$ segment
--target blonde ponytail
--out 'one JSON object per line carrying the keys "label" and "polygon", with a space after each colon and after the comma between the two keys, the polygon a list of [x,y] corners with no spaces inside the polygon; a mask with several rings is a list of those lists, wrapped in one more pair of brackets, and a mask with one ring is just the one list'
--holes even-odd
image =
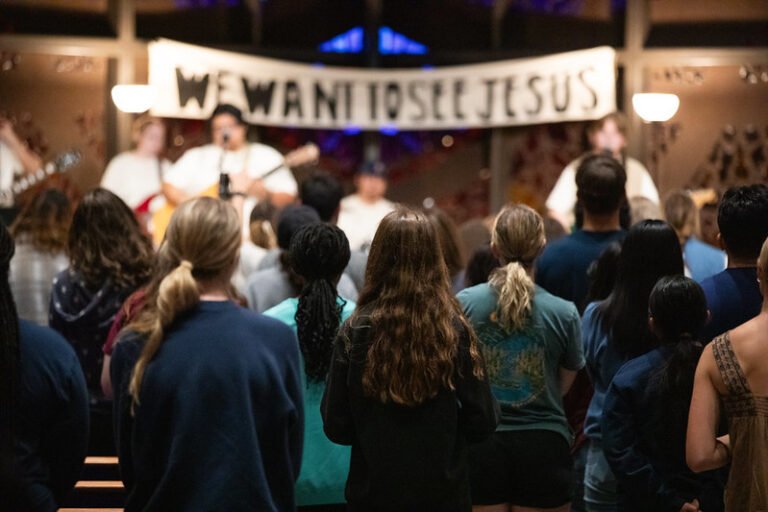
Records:
{"label": "blonde ponytail", "polygon": [[131,375],[129,390],[132,400],[132,412],[138,406],[142,382],[147,368],[158,352],[163,342],[166,330],[180,314],[195,307],[201,301],[198,279],[217,280],[228,282],[238,260],[241,237],[239,216],[232,206],[219,200],[211,198],[198,198],[182,204],[177,209],[172,218],[158,256],[161,265],[170,264],[168,268],[172,268],[159,282],[155,289],[150,287],[147,298],[147,304],[141,314],[126,328],[145,336],[145,345]]}
{"label": "blonde ponytail", "polygon": [[532,301],[534,293],[534,283],[523,266],[518,262],[511,262],[505,266],[495,270],[489,278],[489,284],[498,292],[498,301],[496,321],[508,332],[515,332],[523,329],[528,321],[532,307]]}
{"label": "blonde ponytail", "polygon": [[528,271],[533,265],[535,259],[543,248],[546,242],[542,218],[536,211],[524,205],[512,205],[502,210],[496,217],[492,234],[492,243],[505,265],[492,273],[489,279],[489,284],[498,294],[496,320],[507,332],[521,331],[529,321],[535,289],[534,283]]}
{"label": "blonde ponytail", "polygon": [[173,270],[161,280],[158,291],[156,305],[156,315],[147,336],[147,341],[140,357],[135,366],[130,380],[129,391],[132,397],[132,411],[139,405],[139,394],[146,367],[155,356],[161,345],[164,337],[164,330],[171,325],[178,315],[194,307],[200,301],[200,295],[197,283],[192,274],[193,265],[188,261],[184,260]]}

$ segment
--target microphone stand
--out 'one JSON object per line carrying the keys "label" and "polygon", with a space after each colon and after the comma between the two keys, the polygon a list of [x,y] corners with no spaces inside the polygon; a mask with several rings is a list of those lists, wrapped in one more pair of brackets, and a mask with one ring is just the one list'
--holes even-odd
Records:
{"label": "microphone stand", "polygon": [[230,188],[230,176],[224,171],[223,166],[225,155],[228,148],[229,138],[229,133],[225,132],[223,135],[223,147],[219,161],[219,190],[218,190],[220,199],[225,200],[229,200],[232,196]]}

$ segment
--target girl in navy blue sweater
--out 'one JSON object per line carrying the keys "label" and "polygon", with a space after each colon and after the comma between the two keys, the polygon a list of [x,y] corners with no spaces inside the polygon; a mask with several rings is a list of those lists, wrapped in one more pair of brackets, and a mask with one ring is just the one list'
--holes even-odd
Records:
{"label": "girl in navy blue sweater", "polygon": [[129,334],[117,343],[111,363],[113,382],[120,391],[117,405],[121,471],[128,491],[126,511],[211,510],[280,512],[294,509],[294,483],[299,473],[302,452],[303,414],[299,348],[294,332],[282,323],[242,308],[231,300],[229,282],[236,267],[241,240],[238,214],[229,204],[208,197],[183,203],[174,214],[159,253],[175,269],[165,276],[136,321],[128,326]]}

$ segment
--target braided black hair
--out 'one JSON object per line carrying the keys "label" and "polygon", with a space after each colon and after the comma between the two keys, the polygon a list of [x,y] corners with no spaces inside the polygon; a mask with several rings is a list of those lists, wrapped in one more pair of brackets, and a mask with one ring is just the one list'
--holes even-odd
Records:
{"label": "braided black hair", "polygon": [[288,257],[291,267],[304,281],[299,297],[296,315],[297,332],[301,350],[304,357],[306,375],[309,381],[319,382],[324,380],[329,369],[332,352],[333,342],[339,328],[344,302],[340,303],[337,299],[336,283],[350,260],[350,251],[348,239],[338,227],[327,224],[315,223],[302,228],[292,237],[288,253]]}
{"label": "braided black hair", "polygon": [[14,422],[19,382],[19,366],[20,362],[18,317],[16,308],[8,281],[10,262],[15,250],[14,241],[5,225],[0,224],[0,334],[0,392],[0,484],[0,495],[9,492],[8,483],[13,481],[14,440]]}

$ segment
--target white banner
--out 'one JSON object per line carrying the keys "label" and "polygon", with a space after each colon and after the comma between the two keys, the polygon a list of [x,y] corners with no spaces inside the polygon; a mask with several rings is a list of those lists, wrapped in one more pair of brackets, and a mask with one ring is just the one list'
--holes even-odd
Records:
{"label": "white banner", "polygon": [[615,51],[608,46],[541,57],[432,69],[379,69],[375,70],[307,65],[217,50],[165,40],[149,44],[149,82],[158,90],[158,99],[151,112],[156,116],[207,119],[218,103],[230,103],[240,108],[248,122],[256,124],[311,128],[408,129],[419,130],[503,126],[595,119],[615,110]]}

